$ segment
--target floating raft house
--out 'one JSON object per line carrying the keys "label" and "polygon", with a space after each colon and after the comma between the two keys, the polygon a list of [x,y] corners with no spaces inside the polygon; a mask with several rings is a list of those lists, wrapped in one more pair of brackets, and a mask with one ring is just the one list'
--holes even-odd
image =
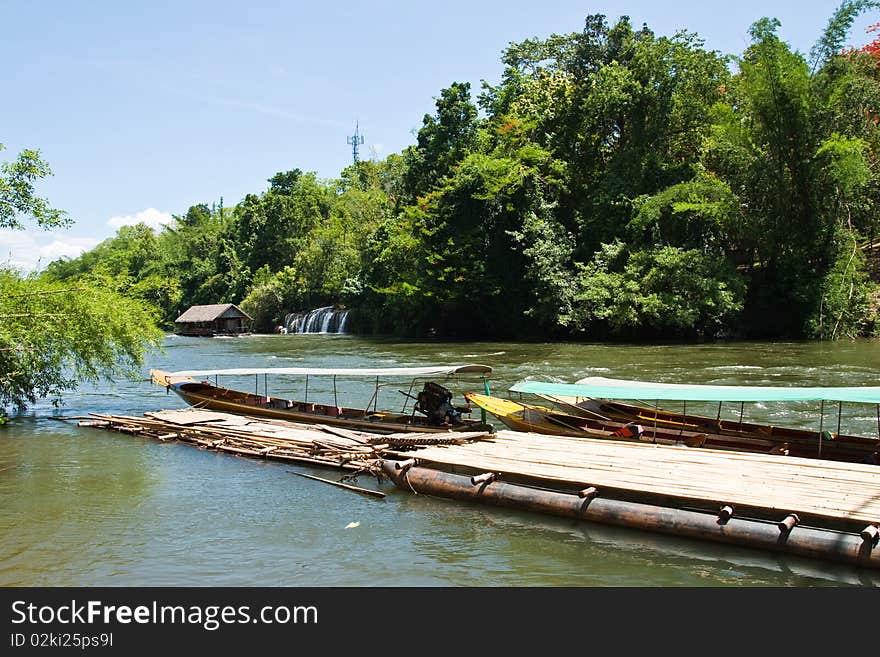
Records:
{"label": "floating raft house", "polygon": [[404,491],[521,509],[535,512],[846,563],[863,568],[880,569],[880,466],[688,447],[515,432],[382,435],[190,409],[147,413],[144,418],[93,414],[79,423],[162,440],[172,440],[243,456],[341,468],[389,478]]}
{"label": "floating raft house", "polygon": [[247,332],[247,324],[253,320],[249,315],[232,303],[225,304],[196,305],[189,308],[175,320],[176,331],[179,335],[191,336],[241,335]]}

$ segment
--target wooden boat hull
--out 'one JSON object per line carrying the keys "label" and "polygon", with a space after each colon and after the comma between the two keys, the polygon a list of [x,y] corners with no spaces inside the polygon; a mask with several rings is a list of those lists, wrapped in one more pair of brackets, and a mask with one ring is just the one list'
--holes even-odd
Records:
{"label": "wooden boat hull", "polygon": [[722,436],[731,439],[756,440],[766,440],[778,445],[787,444],[791,455],[847,462],[865,462],[880,446],[880,441],[861,436],[827,433],[826,438],[821,438],[817,431],[733,421],[694,415],[685,415],[669,411],[632,405],[616,401],[595,399],[583,399],[572,397],[544,396],[549,401],[558,405],[567,412],[578,417],[597,419],[601,418],[621,422],[638,422],[670,430],[687,430],[707,433],[711,436]]}
{"label": "wooden boat hull", "polygon": [[642,437],[630,436],[623,432],[624,424],[611,422],[605,423],[554,412],[544,407],[469,392],[465,397],[476,405],[495,416],[509,428],[516,431],[576,437],[585,437],[636,442],[641,441],[668,444],[683,444],[687,446],[701,446],[705,440],[705,435],[686,431],[679,435],[668,432],[645,432]]}
{"label": "wooden boat hull", "polygon": [[193,407],[250,416],[269,418],[301,423],[320,424],[369,432],[373,433],[491,431],[491,425],[465,418],[460,425],[434,425],[422,416],[382,411],[373,411],[341,407],[269,397],[219,387],[206,382],[200,382],[188,377],[174,377],[161,370],[152,370],[151,377],[154,382],[174,392]]}
{"label": "wooden boat hull", "polygon": [[[595,413],[590,417],[557,412],[548,408],[489,396],[469,393],[465,395],[468,400],[492,414],[512,430],[564,436],[602,438],[617,440],[635,440],[664,444],[683,444],[690,447],[700,447],[733,451],[773,454],[859,463],[876,448],[876,442],[861,438],[861,444],[824,442],[819,452],[817,433],[794,431],[790,435],[779,431],[776,436],[739,434],[735,435],[716,433],[707,430],[699,431],[702,427],[697,423],[680,422],[671,426],[653,425],[653,417],[633,416],[621,416],[619,421],[597,418]],[[643,431],[639,439],[619,435],[624,426],[638,422]],[[807,434],[805,438],[798,433]]]}

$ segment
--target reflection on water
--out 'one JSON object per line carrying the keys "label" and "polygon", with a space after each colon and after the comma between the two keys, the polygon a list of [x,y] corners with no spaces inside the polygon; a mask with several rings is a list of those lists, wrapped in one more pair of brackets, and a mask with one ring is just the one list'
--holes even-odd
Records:
{"label": "reflection on water", "polygon": [[[369,586],[399,585],[654,586],[878,586],[880,575],[826,563],[405,493],[383,482],[388,498],[377,500],[290,475],[291,466],[254,461],[75,426],[48,419],[54,412],[50,404],[42,404],[0,431],[0,585],[274,585]],[[568,381],[595,375],[658,381],[754,385],[876,385],[880,363],[875,342],[831,344],[781,343],[640,346],[564,344],[398,342],[341,336],[281,335],[215,340],[168,336],[165,355],[154,357],[140,380],[101,384],[68,396],[62,413],[71,417],[92,411],[139,415],[146,411],[185,406],[179,398],[148,382],[149,366],[167,369],[300,366],[323,367],[380,367],[472,362],[493,365],[492,389],[498,394],[525,377]],[[819,404],[746,405],[746,419],[817,428]],[[842,431],[876,436],[877,420],[875,408],[843,405]],[[248,389],[268,383],[270,395],[302,397],[305,381],[292,378],[274,381],[248,377],[220,382]],[[338,380],[338,390],[348,406],[367,402],[373,383]],[[398,409],[403,403],[402,385],[384,387],[379,406]],[[309,398],[332,400],[332,382],[309,378]],[[826,406],[825,426],[837,424],[837,406]],[[717,405],[700,410],[688,403],[688,411],[715,415]],[[730,405],[721,415],[738,418],[739,405]],[[475,389],[472,383],[453,387],[457,393]]]}

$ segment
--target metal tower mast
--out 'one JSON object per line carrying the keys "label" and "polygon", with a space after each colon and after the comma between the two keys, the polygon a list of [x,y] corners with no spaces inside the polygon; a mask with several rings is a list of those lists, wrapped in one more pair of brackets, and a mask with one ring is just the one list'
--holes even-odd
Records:
{"label": "metal tower mast", "polygon": [[347,144],[352,146],[353,161],[356,165],[359,160],[359,146],[364,144],[364,137],[359,134],[359,124],[356,122],[356,129],[354,135],[347,137]]}

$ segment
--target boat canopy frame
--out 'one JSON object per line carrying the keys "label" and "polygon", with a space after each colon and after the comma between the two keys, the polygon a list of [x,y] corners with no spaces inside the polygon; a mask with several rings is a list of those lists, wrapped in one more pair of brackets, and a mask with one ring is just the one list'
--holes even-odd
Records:
{"label": "boat canopy frame", "polygon": [[880,386],[828,387],[729,386],[677,384],[635,381],[602,377],[587,377],[574,384],[534,381],[518,382],[509,389],[514,392],[590,398],[638,400],[646,399],[661,400],[719,402],[775,402],[798,401],[827,401],[880,404]]}
{"label": "boat canopy frame", "polygon": [[680,401],[683,405],[683,416],[687,416],[687,401],[715,402],[719,404],[718,415],[720,419],[722,402],[740,402],[739,422],[741,427],[745,402],[771,402],[820,401],[819,452],[821,456],[821,444],[824,427],[825,402],[838,402],[837,434],[840,432],[842,408],[843,402],[852,403],[874,404],[877,409],[878,440],[880,440],[880,386],[820,387],[729,386],[698,384],[676,384],[618,379],[603,377],[586,377],[572,384],[538,381],[520,381],[510,388],[511,392],[534,394],[549,397],[573,397],[586,400],[593,398],[638,401],[654,399],[654,409],[659,409],[659,401]]}
{"label": "boat canopy frame", "polygon": [[256,375],[263,374],[299,376],[307,375],[312,376],[356,376],[373,377],[391,376],[408,377],[455,376],[462,374],[481,374],[487,376],[492,373],[492,368],[484,365],[470,364],[466,365],[413,367],[385,368],[247,368],[185,370],[168,373],[172,376],[190,377],[197,376],[230,375]]}
{"label": "boat canopy frame", "polygon": [[304,402],[308,402],[309,376],[332,376],[334,405],[338,407],[337,377],[364,377],[375,378],[375,386],[372,394],[364,409],[369,410],[371,404],[377,410],[379,392],[381,388],[399,384],[379,383],[382,377],[410,379],[409,393],[401,392],[405,397],[402,413],[407,413],[408,399],[413,399],[412,391],[416,381],[440,378],[466,380],[472,375],[482,383],[487,394],[489,393],[488,377],[493,372],[492,367],[478,364],[467,364],[463,365],[412,367],[372,368],[245,368],[184,370],[169,373],[169,377],[192,377],[215,376],[215,385],[219,385],[218,376],[246,376],[253,375],[255,379],[255,394],[259,396],[259,374],[264,376],[264,395],[268,398],[268,378],[270,374],[278,376],[305,376]]}

